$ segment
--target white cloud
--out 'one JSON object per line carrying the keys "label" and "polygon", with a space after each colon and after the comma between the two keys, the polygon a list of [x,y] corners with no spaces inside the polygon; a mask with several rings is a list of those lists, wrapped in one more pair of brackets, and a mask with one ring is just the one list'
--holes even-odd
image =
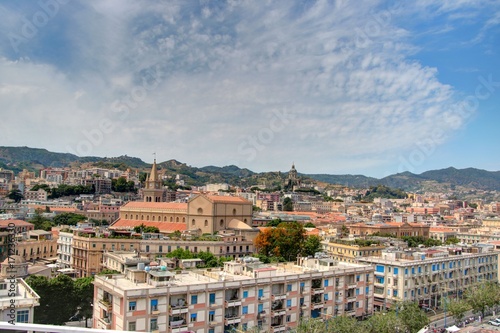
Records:
{"label": "white cloud", "polygon": [[[434,125],[440,124],[447,135],[463,124],[463,120],[449,121],[456,99],[452,87],[439,82],[435,68],[429,68],[408,59],[417,47],[407,42],[409,32],[396,25],[395,19],[401,8],[380,9],[382,4],[368,1],[363,4],[342,1],[337,5],[323,0],[302,5],[298,2],[253,2],[235,1],[228,5],[205,1],[201,6],[192,1],[162,3],[142,1],[92,1],[71,3],[80,10],[63,12],[46,26],[60,24],[67,36],[63,67],[54,59],[52,63],[39,63],[37,55],[50,52],[52,37],[41,28],[39,37],[45,46],[34,40],[29,44],[31,61],[0,60],[0,96],[8,95],[0,103],[9,123],[2,126],[2,144],[40,146],[53,150],[105,156],[126,154],[150,160],[152,151],[156,151],[159,159],[175,158],[193,165],[223,165],[231,163],[257,170],[283,169],[294,159],[307,172],[334,172],[352,167],[354,172],[391,164],[380,157],[411,149],[417,141],[431,136]],[[456,11],[464,4],[451,1],[438,6],[440,11]],[[3,54],[13,59],[8,44],[2,43]],[[359,162],[341,161],[351,158]]]}

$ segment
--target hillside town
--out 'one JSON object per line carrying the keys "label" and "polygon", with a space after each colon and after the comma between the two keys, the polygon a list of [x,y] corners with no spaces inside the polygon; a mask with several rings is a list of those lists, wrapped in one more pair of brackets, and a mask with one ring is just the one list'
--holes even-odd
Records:
{"label": "hillside town", "polygon": [[[182,332],[215,333],[255,330],[259,332],[284,332],[298,329],[304,320],[326,321],[347,317],[361,321],[377,314],[397,310],[402,301],[415,303],[426,315],[427,325],[445,319],[433,327],[445,328],[452,321],[447,302],[466,299],[469,291],[489,283],[498,283],[500,242],[500,202],[460,198],[456,193],[406,192],[381,187],[357,188],[321,183],[302,178],[293,164],[278,188],[264,184],[247,188],[224,183],[208,183],[201,186],[186,186],[182,174],[168,176],[155,162],[144,176],[136,169],[121,170],[92,167],[87,169],[61,168],[46,168],[37,172],[0,169],[0,272],[4,280],[0,295],[1,317],[24,323],[35,323],[39,317],[37,311],[46,301],[29,282],[36,276],[52,279],[63,275],[72,279],[91,278],[93,283],[89,314],[83,314],[83,307],[68,310],[75,313],[64,321],[84,321],[89,327],[108,330],[178,333]],[[15,280],[16,318],[9,317],[11,297],[6,294]],[[496,305],[483,310],[494,311]]]}

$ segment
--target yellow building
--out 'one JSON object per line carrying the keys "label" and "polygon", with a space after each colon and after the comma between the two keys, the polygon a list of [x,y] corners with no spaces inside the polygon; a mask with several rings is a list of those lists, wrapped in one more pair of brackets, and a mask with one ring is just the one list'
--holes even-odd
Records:
{"label": "yellow building", "polygon": [[353,263],[357,263],[357,259],[364,257],[377,256],[381,256],[382,250],[385,249],[385,246],[379,243],[374,241],[370,243],[370,241],[363,240],[355,241],[342,241],[341,240],[334,242],[324,242],[323,246],[327,253],[334,259],[343,262]]}

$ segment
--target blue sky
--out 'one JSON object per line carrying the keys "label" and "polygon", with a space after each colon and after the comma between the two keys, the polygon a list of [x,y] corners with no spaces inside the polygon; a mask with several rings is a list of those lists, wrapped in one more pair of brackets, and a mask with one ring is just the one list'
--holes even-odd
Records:
{"label": "blue sky", "polygon": [[500,3],[496,1],[451,0],[438,2],[429,0],[395,3],[391,1],[161,1],[111,1],[42,0],[0,2],[0,45],[0,145],[37,147],[84,156],[137,156],[150,163],[155,151],[158,160],[176,159],[194,166],[235,164],[256,171],[287,171],[293,161],[302,173],[359,174],[381,177],[403,171],[420,172],[452,166],[499,170],[500,76]]}

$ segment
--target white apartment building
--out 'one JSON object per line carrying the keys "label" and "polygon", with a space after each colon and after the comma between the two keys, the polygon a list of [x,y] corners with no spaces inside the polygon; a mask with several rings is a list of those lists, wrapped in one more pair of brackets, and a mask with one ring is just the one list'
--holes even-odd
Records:
{"label": "white apartment building", "polygon": [[301,317],[324,318],[343,315],[361,317],[372,313],[373,305],[373,267],[365,265],[340,263],[328,258],[302,258],[296,263],[286,263],[275,265],[262,264],[256,258],[246,257],[226,263],[223,270],[218,268],[177,272],[168,271],[165,266],[146,266],[143,270],[141,265],[120,275],[95,276],[95,292],[93,320],[93,327],[101,329],[178,333],[182,332],[211,333],[229,332],[239,326],[243,328],[259,327],[264,332],[281,332],[296,327]]}
{"label": "white apartment building", "polygon": [[383,309],[389,307],[396,302],[410,300],[417,301],[425,307],[441,307],[441,297],[460,297],[466,289],[473,285],[486,281],[498,281],[498,253],[492,252],[481,253],[479,248],[442,248],[401,251],[383,251],[381,257],[373,257],[359,258],[358,262],[371,264],[375,267],[374,296],[374,305],[376,309]]}
{"label": "white apartment building", "polygon": [[[33,323],[34,307],[39,305],[39,300],[40,298],[22,278],[17,278],[13,279],[0,279],[0,321],[8,322],[12,320],[15,323]],[[10,294],[15,294],[15,296],[11,296]]]}
{"label": "white apartment building", "polygon": [[72,248],[73,236],[73,231],[69,230],[67,232],[61,231],[59,232],[59,236],[57,240],[57,262],[60,268],[72,268],[72,258],[73,252]]}

